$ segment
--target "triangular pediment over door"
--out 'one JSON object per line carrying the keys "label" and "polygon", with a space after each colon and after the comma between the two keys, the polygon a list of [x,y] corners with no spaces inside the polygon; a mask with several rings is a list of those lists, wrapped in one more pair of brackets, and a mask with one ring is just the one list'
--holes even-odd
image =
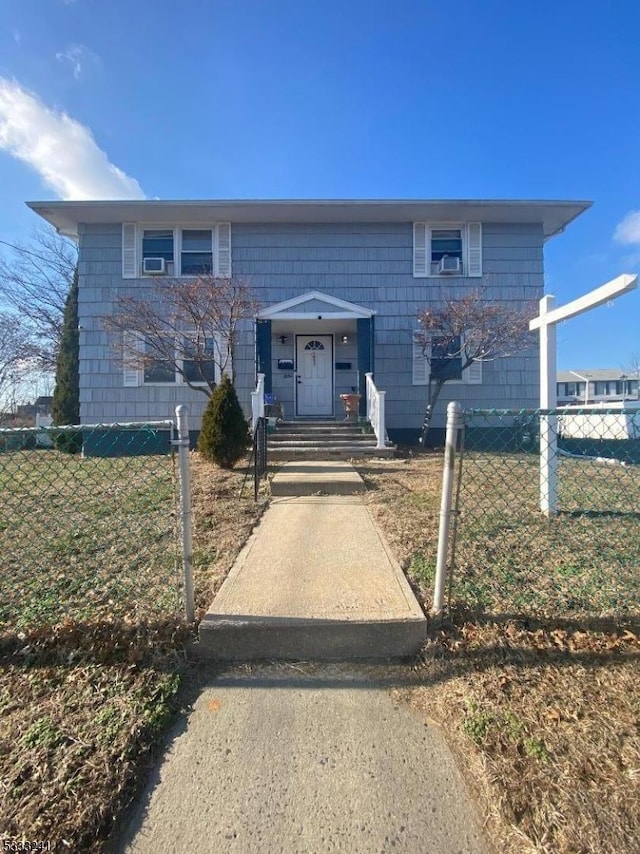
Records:
{"label": "triangular pediment over door", "polygon": [[370,318],[376,313],[370,309],[317,291],[312,291],[286,301],[278,303],[261,310],[258,314],[258,319],[265,320],[294,319],[337,319]]}

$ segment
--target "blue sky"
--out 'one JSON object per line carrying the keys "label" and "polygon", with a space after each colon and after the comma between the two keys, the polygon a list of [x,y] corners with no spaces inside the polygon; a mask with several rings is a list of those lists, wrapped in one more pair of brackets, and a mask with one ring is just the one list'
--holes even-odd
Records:
{"label": "blue sky", "polygon": [[[640,3],[620,0],[607,4],[585,0],[466,0],[437,4],[428,0],[185,0],[181,3],[164,0],[0,0],[0,239],[11,242],[26,238],[37,219],[24,206],[24,199],[113,197],[208,198],[537,198],[594,200],[594,207],[546,247],[547,290],[562,304],[623,272],[640,272],[640,199],[640,76],[638,72]],[[640,345],[640,292],[559,326],[559,368],[619,367]]]}

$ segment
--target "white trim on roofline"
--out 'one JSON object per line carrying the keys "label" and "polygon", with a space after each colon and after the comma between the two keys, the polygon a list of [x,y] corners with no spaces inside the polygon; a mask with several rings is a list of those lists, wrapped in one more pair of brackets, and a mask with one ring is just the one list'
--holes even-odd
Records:
{"label": "white trim on roofline", "polygon": [[465,222],[541,224],[545,239],[562,232],[569,223],[591,206],[590,201],[478,199],[421,200],[417,199],[387,200],[290,200],[161,200],[103,201],[33,201],[26,204],[61,232],[76,237],[82,224],[133,222],[155,220],[176,225],[184,219],[203,223],[208,220],[236,223],[327,223],[355,224],[428,222],[433,221],[461,221]]}
{"label": "white trim on roofline", "polygon": [[[327,311],[328,317],[324,319],[337,319],[370,318],[377,312],[338,298],[330,296],[318,291],[312,291],[286,301],[278,303],[258,312],[257,317],[261,319],[278,319],[282,318],[293,319],[312,319],[317,316],[318,311],[309,312],[293,311],[298,307],[313,300],[321,301],[332,308]],[[331,309],[336,308],[342,310],[337,312]]]}

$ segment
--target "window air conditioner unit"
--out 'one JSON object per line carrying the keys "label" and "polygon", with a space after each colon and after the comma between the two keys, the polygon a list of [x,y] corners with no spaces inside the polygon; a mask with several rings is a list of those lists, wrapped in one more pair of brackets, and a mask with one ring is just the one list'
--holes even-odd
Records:
{"label": "window air conditioner unit", "polygon": [[441,274],[448,274],[459,273],[461,269],[461,260],[457,257],[444,255],[439,262],[438,271]]}
{"label": "window air conditioner unit", "polygon": [[160,257],[147,257],[143,259],[143,273],[147,275],[161,275],[165,273],[165,259]]}

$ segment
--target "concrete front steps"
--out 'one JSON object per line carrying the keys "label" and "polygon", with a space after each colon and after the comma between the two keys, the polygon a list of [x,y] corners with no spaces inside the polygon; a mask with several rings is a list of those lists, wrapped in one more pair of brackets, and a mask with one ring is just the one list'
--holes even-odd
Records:
{"label": "concrete front steps", "polygon": [[371,456],[376,457],[392,457],[395,451],[395,445],[389,445],[383,449],[378,449],[375,434],[363,431],[364,425],[351,422],[326,421],[297,421],[279,422],[275,431],[268,436],[268,458],[275,461],[288,460],[323,460],[346,459]]}

